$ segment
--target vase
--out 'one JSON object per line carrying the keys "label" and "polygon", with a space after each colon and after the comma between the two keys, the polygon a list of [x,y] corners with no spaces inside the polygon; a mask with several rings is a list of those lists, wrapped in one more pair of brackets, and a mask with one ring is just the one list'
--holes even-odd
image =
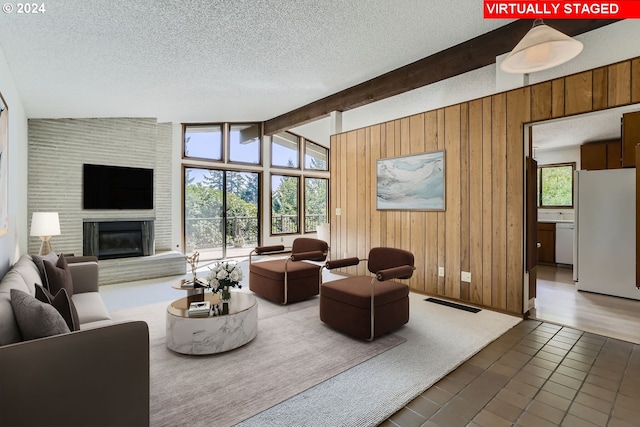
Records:
{"label": "vase", "polygon": [[229,303],[230,301],[231,293],[228,286],[226,286],[222,289],[221,296],[221,301],[224,303]]}

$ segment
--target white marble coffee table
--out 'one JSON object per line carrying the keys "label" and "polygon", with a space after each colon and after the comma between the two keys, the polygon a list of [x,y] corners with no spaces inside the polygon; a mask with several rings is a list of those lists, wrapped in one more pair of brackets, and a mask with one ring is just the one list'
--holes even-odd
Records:
{"label": "white marble coffee table", "polygon": [[[257,301],[253,295],[243,292],[232,292],[227,314],[213,315],[206,317],[187,317],[187,309],[190,301],[194,301],[192,297],[186,297],[176,300],[168,306],[166,317],[166,347],[178,353],[193,355],[199,355],[219,353],[237,348],[251,341],[257,334]],[[204,299],[210,301],[212,306],[220,303],[218,294],[205,293]]]}

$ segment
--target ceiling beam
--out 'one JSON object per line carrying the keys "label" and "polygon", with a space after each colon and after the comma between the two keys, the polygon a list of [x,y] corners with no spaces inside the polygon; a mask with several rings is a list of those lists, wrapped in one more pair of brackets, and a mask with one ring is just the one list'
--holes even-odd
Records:
{"label": "ceiling beam", "polygon": [[[518,20],[504,26],[422,59],[296,109],[266,121],[264,128],[265,134],[270,135],[326,116],[333,111],[344,111],[355,108],[443,80],[495,63],[496,57],[510,51],[531,28],[533,20]],[[620,20],[594,20],[545,20],[546,24],[572,37],[613,23]]]}

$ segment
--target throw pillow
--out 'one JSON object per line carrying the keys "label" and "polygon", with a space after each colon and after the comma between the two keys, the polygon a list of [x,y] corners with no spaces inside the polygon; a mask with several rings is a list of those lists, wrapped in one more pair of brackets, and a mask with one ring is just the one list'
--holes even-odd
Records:
{"label": "throw pillow", "polygon": [[57,263],[59,257],[55,252],[51,252],[46,255],[30,255],[37,268],[40,274],[41,279],[44,286],[48,288],[46,281],[46,273],[44,265],[44,260],[48,261],[54,265]]}
{"label": "throw pillow", "polygon": [[48,290],[52,295],[56,295],[60,289],[64,288],[69,296],[73,295],[73,285],[71,272],[65,259],[64,255],[61,254],[58,259],[57,263],[54,265],[47,260],[44,260],[44,264],[46,273],[46,281],[48,284]]}
{"label": "throw pillow", "polygon": [[67,293],[65,289],[62,289],[54,296],[46,289],[35,283],[36,291],[35,298],[42,302],[50,304],[61,314],[71,331],[75,331],[80,330],[80,323],[78,313],[72,300]]}
{"label": "throw pillow", "polygon": [[64,319],[56,309],[51,305],[39,301],[34,297],[25,292],[15,289],[11,289],[10,293],[11,299],[11,303],[17,323],[23,338],[29,340],[71,332]]}

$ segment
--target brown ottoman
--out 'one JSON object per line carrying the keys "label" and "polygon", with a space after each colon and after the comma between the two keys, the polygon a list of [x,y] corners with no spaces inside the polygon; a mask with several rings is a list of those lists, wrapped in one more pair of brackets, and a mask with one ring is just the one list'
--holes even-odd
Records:
{"label": "brown ottoman", "polygon": [[407,323],[409,319],[409,287],[401,283],[389,280],[375,283],[374,304],[374,336],[371,338],[371,283],[372,277],[360,276],[323,283],[321,287],[320,300],[320,319],[330,326],[353,336],[364,339],[373,339],[394,330]]}
{"label": "brown ottoman", "polygon": [[[285,264],[283,260],[271,260],[273,261],[252,262],[250,266],[249,288],[258,295],[271,301],[282,304],[285,303],[284,287],[285,271]],[[288,274],[288,294],[286,299],[286,303],[298,302],[319,294],[321,267],[317,265],[302,261],[293,261],[289,260],[287,264]]]}

